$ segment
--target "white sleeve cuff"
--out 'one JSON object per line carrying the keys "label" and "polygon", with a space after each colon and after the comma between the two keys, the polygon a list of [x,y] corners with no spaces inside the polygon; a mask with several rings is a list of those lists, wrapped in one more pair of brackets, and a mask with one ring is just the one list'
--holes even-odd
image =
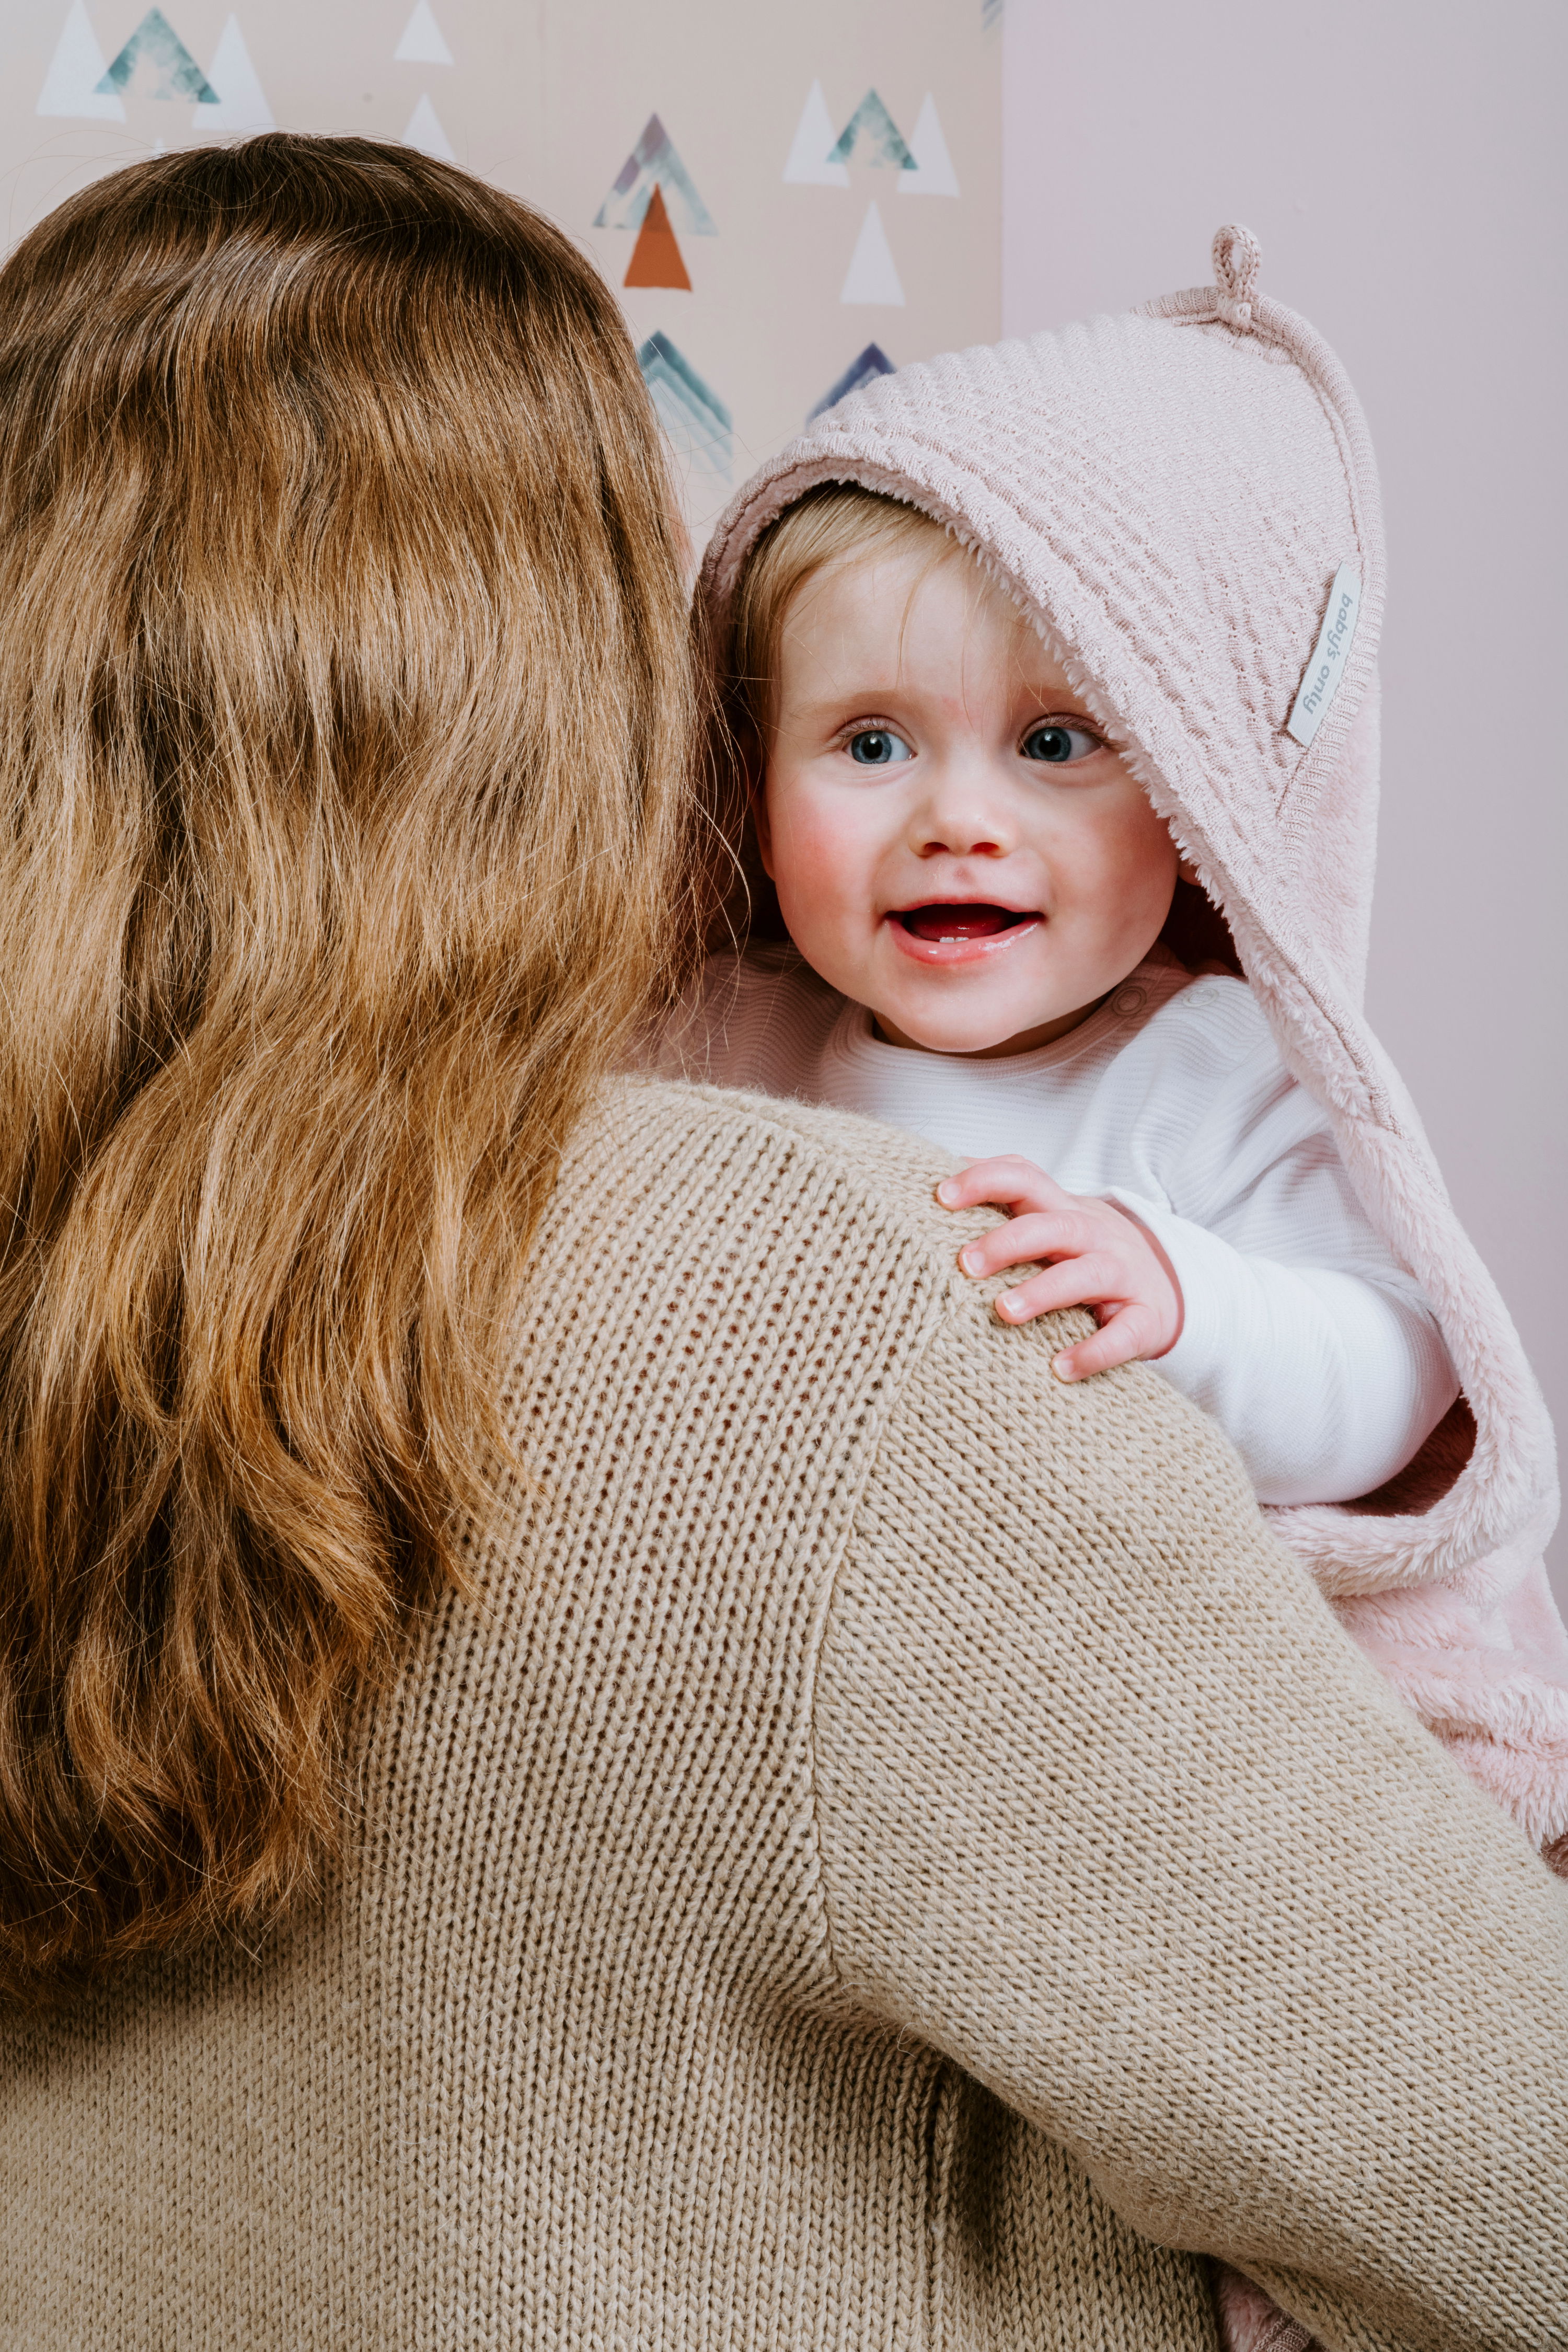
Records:
{"label": "white sleeve cuff", "polygon": [[1104,1195],[1140,1222],[1165,1252],[1182,1291],[1184,1319],[1179,1339],[1152,1368],[1217,1420],[1237,1447],[1260,1501],[1277,1504],[1342,1501],[1373,1490],[1409,1460],[1458,1391],[1436,1321],[1419,1299],[1338,1270],[1294,1267],[1249,1255],[1143,1196],[1115,1187]]}

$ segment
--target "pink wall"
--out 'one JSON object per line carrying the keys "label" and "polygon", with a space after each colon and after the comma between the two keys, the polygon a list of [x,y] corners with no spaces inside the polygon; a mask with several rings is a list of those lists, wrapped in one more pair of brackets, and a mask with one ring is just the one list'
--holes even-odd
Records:
{"label": "pink wall", "polygon": [[[1392,557],[1384,650],[1384,793],[1369,998],[1371,1016],[1415,1092],[1457,1202],[1519,1322],[1561,1429],[1568,1427],[1568,1292],[1563,1240],[1568,1166],[1568,1054],[1564,1050],[1568,797],[1562,692],[1568,631],[1565,274],[1568,150],[1561,121],[1568,16],[1555,0],[1493,0],[1484,11],[1444,0],[1371,0],[1344,19],[1258,6],[1258,0],[1007,0],[1004,89],[1004,321],[1015,334],[1209,279],[1208,240],[1221,221],[1241,220],[1261,237],[1264,289],[1310,316],[1341,353],[1368,410],[1383,471]],[[1552,1560],[1560,1598],[1568,1611],[1568,1547],[1559,1536]]]}

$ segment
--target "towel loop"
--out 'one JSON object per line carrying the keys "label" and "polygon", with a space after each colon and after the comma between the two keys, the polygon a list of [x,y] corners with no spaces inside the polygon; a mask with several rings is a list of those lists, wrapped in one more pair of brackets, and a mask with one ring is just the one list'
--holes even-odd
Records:
{"label": "towel loop", "polygon": [[1238,331],[1249,331],[1253,324],[1253,304],[1261,255],[1258,240],[1247,227],[1230,223],[1217,229],[1213,243],[1213,260],[1218,296],[1216,307],[1223,320]]}

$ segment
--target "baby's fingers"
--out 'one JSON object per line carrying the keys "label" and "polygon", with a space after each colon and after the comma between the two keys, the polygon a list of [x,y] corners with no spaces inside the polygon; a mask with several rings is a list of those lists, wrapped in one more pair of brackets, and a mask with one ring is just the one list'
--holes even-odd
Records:
{"label": "baby's fingers", "polygon": [[1005,1322],[1016,1324],[1073,1306],[1094,1305],[1120,1295],[1121,1289],[1114,1268],[1105,1257],[1093,1254],[1066,1259],[998,1296],[994,1310]]}
{"label": "baby's fingers", "polygon": [[1057,1210],[1072,1197],[1034,1163],[1018,1155],[1001,1155],[977,1161],[945,1179],[937,1186],[936,1198],[941,1204],[952,1210],[988,1204],[1041,1212]]}
{"label": "baby's fingers", "polygon": [[1052,1370],[1060,1380],[1071,1382],[1142,1358],[1153,1352],[1159,1336],[1153,1314],[1140,1302],[1131,1302],[1117,1310],[1095,1335],[1058,1354],[1052,1360]]}
{"label": "baby's fingers", "polygon": [[958,1263],[964,1273],[981,1279],[1012,1265],[1079,1255],[1092,1248],[1096,1237],[1089,1218],[1069,1213],[1058,1214],[1028,1213],[1017,1216],[975,1238],[960,1250]]}

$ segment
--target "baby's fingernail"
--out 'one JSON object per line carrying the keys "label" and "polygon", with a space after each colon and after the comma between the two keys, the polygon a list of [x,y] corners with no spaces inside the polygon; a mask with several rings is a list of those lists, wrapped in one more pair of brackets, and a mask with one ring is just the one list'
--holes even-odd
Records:
{"label": "baby's fingernail", "polygon": [[957,1189],[950,1180],[945,1180],[936,1187],[936,1197],[938,1202],[945,1205],[952,1205]]}
{"label": "baby's fingernail", "polygon": [[972,1276],[980,1274],[983,1269],[983,1262],[979,1252],[971,1246],[960,1251],[958,1262],[962,1269]]}
{"label": "baby's fingernail", "polygon": [[1051,1369],[1056,1377],[1064,1381],[1069,1381],[1075,1377],[1069,1355],[1062,1352],[1052,1360]]}

